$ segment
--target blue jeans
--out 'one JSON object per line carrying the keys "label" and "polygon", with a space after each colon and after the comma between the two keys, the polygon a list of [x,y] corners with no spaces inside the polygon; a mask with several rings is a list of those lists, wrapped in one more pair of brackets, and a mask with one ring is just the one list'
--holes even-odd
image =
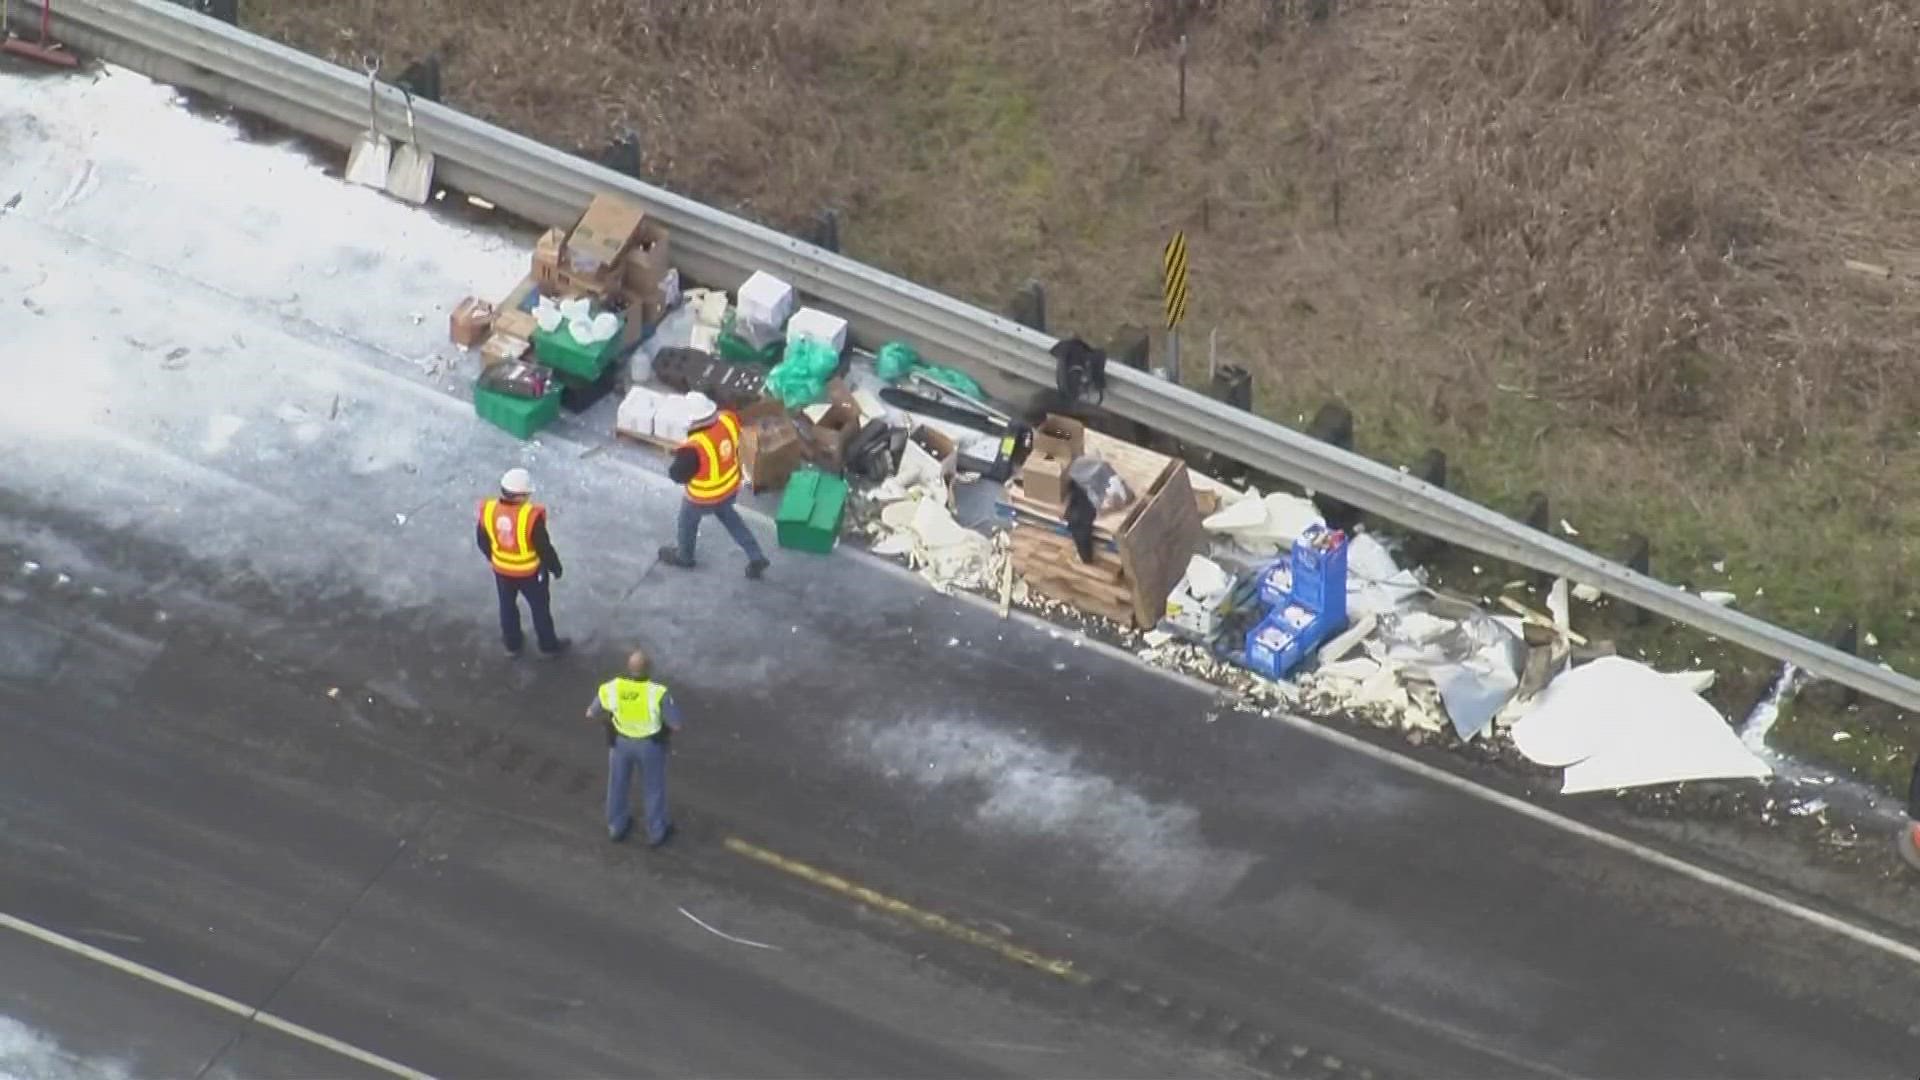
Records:
{"label": "blue jeans", "polygon": [[534,629],[540,651],[550,653],[560,648],[551,616],[549,583],[543,571],[530,578],[515,578],[495,573],[501,631],[505,648],[510,652],[520,653],[524,641],[517,598],[524,596],[530,609]]}
{"label": "blue jeans", "polygon": [[764,555],[755,538],[735,507],[736,496],[730,496],[722,502],[708,505],[696,503],[689,499],[683,501],[679,512],[677,541],[680,555],[687,562],[692,562],[699,528],[703,518],[710,515],[718,519],[728,533],[747,555],[750,561],[764,561]]}
{"label": "blue jeans", "polygon": [[630,792],[635,769],[641,773],[645,827],[649,843],[658,844],[664,839],[670,824],[667,808],[666,777],[667,749],[661,741],[617,736],[609,751],[609,772],[607,794],[606,819],[610,837],[622,834],[632,823]]}

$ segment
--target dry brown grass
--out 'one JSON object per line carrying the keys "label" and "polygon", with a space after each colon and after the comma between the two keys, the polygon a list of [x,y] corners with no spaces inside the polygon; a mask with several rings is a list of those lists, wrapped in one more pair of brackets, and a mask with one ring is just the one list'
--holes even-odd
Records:
{"label": "dry brown grass", "polygon": [[[535,6],[495,0],[252,0],[242,18],[292,43],[349,62],[372,49],[400,62],[443,48],[453,103],[559,145],[597,149],[624,127],[639,131],[652,179],[788,229],[827,205],[842,207],[852,254],[992,307],[1029,276],[1047,282],[1054,324],[1094,336],[1156,319],[1158,249],[1176,227],[1190,232],[1194,294],[1189,327],[1259,373],[1264,407],[1290,420],[1332,395],[1356,405],[1363,449],[1402,462],[1430,444],[1446,448],[1470,494],[1504,505],[1539,486],[1598,544],[1627,526],[1652,532],[1662,573],[1710,581],[1709,564],[1728,560],[1736,590],[1767,587],[1749,606],[1813,630],[1841,610],[1860,611],[1898,660],[1912,655],[1903,535],[1920,521],[1920,380],[1904,353],[1920,336],[1911,282],[1920,279],[1920,31],[1909,3],[1886,0],[984,0],[552,0]],[[1189,34],[1188,118],[1174,120],[1175,39]],[[1894,268],[1892,281],[1846,270],[1849,257]]]}

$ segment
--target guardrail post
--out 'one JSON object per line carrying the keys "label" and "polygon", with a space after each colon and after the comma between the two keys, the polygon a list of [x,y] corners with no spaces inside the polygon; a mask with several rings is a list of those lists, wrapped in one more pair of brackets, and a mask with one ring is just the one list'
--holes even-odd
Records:
{"label": "guardrail post", "polygon": [[1211,386],[1212,396],[1225,403],[1243,411],[1251,412],[1253,408],[1253,384],[1251,372],[1238,365],[1229,363],[1218,366],[1213,374]]}
{"label": "guardrail post", "polygon": [[[1828,644],[1837,649],[1850,655],[1858,655],[1859,637],[1857,622],[1851,618],[1843,617],[1831,629],[1828,636]],[[1858,704],[1859,694],[1854,688],[1842,686],[1840,690],[1840,699],[1842,708],[1851,708]]]}
{"label": "guardrail post", "polygon": [[[1542,533],[1550,533],[1551,525],[1551,506],[1549,496],[1544,492],[1535,490],[1527,494],[1520,520],[1529,528]],[[1532,580],[1537,588],[1545,589],[1551,586],[1552,575],[1537,572],[1532,575]]]}
{"label": "guardrail post", "polygon": [[238,0],[201,0],[200,7],[201,11],[208,16],[231,25],[238,25]]}
{"label": "guardrail post", "polygon": [[424,59],[410,64],[396,81],[395,85],[405,89],[417,97],[438,103],[442,101],[442,64],[439,56],[431,55]]}
{"label": "guardrail post", "polygon": [[1151,339],[1149,333],[1143,328],[1131,325],[1124,325],[1116,333],[1113,344],[1109,351],[1109,361],[1116,361],[1136,370],[1145,371],[1149,368],[1151,349]]}
{"label": "guardrail post", "polygon": [[[1628,533],[1622,559],[1623,564],[1633,571],[1645,575],[1651,575],[1651,546],[1649,537],[1639,533]],[[1651,620],[1651,615],[1643,609],[1633,606],[1631,617],[1632,625],[1644,625]]]}
{"label": "guardrail post", "polygon": [[815,218],[812,241],[815,245],[836,253],[841,251],[840,227],[841,217],[839,210],[834,208],[828,208],[821,211]]}
{"label": "guardrail post", "polygon": [[[1444,489],[1447,483],[1447,458],[1443,451],[1430,448],[1409,471],[1412,476],[1428,484]],[[1436,538],[1422,534],[1411,535],[1403,548],[1410,558],[1421,563],[1431,561],[1446,550],[1445,543]]]}
{"label": "guardrail post", "polygon": [[600,164],[610,169],[637,179],[642,179],[642,153],[638,134],[631,130],[623,130],[601,155]]}
{"label": "guardrail post", "polygon": [[[1352,451],[1354,443],[1354,423],[1351,411],[1336,401],[1324,404],[1315,415],[1307,433],[1314,438],[1344,450]],[[1358,508],[1316,492],[1312,500],[1330,528],[1349,531],[1361,521],[1362,513]]]}
{"label": "guardrail post", "polygon": [[1043,284],[1036,280],[1029,279],[1016,293],[1009,308],[1009,315],[1015,321],[1031,329],[1046,333],[1046,304]]}

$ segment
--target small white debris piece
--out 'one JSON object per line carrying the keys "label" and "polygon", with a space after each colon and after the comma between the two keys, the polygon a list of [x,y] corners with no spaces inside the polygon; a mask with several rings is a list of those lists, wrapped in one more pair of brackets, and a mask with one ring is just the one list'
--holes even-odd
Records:
{"label": "small white debris piece", "polygon": [[947,643],[948,648],[959,646],[959,639],[956,637],[950,637]]}
{"label": "small white debris piece", "polygon": [[1789,812],[1796,816],[1808,816],[1820,813],[1826,809],[1828,805],[1825,799],[1815,798],[1802,803],[1796,804],[1790,807]]}
{"label": "small white debris piece", "polygon": [[1699,593],[1701,599],[1711,604],[1722,607],[1730,607],[1737,598],[1735,593],[1722,590],[1706,590]]}
{"label": "small white debris piece", "polygon": [[1562,530],[1566,535],[1576,537],[1580,535],[1579,531],[1565,519],[1562,518],[1559,523]]}
{"label": "small white debris piece", "polygon": [[1726,572],[1727,564],[1725,560],[1717,560],[1712,563],[1712,568],[1716,573],[1725,574]]}
{"label": "small white debris piece", "polygon": [[404,526],[408,519],[406,513],[396,513],[394,515],[397,526]]}
{"label": "small white debris piece", "polygon": [[1471,567],[1471,571],[1474,575],[1478,576],[1483,573],[1482,567],[1475,565]]}
{"label": "small white debris piece", "polygon": [[1863,643],[1869,647],[1877,647],[1879,644],[1879,640],[1876,635],[1871,632],[1867,632],[1863,637]]}
{"label": "small white debris piece", "polygon": [[72,578],[64,573],[57,573],[55,580],[56,585],[60,586],[64,586],[72,582]]}
{"label": "small white debris piece", "polygon": [[1844,731],[1835,731],[1831,737],[1831,741],[1836,742],[1841,742],[1846,741],[1852,738],[1851,733]]}
{"label": "small white debris piece", "polygon": [[1604,595],[1600,589],[1589,584],[1578,584],[1572,588],[1572,597],[1588,604],[1596,603],[1601,600]]}
{"label": "small white debris piece", "polygon": [[341,692],[338,687],[331,687],[327,692],[328,699],[338,699]]}
{"label": "small white debris piece", "polygon": [[1172,634],[1157,629],[1148,631],[1143,637],[1145,644],[1151,648],[1158,648],[1173,640]]}
{"label": "small white debris piece", "polygon": [[483,210],[491,210],[496,209],[495,204],[479,196],[471,194],[467,196],[467,202],[474,207]]}
{"label": "small white debris piece", "polygon": [[22,572],[27,575],[32,575],[38,573],[41,568],[41,564],[33,561],[26,561],[22,563]]}

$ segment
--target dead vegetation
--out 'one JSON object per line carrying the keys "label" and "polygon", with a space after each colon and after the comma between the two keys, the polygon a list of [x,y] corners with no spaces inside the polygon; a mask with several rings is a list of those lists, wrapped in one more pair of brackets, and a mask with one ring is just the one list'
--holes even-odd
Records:
{"label": "dead vegetation", "polygon": [[[1920,15],[1895,0],[990,0],[556,0],[532,7],[503,0],[250,0],[247,24],[347,64],[378,50],[391,66],[440,50],[453,103],[561,146],[595,151],[625,128],[639,133],[649,179],[796,231],[824,206],[840,207],[850,253],[994,308],[1029,276],[1046,282],[1052,323],[1101,339],[1123,324],[1154,325],[1159,248],[1175,228],[1189,231],[1193,286],[1189,331],[1257,371],[1263,408],[1290,422],[1332,396],[1355,406],[1363,450],[1400,463],[1438,445],[1469,495],[1509,508],[1537,487],[1599,547],[1628,527],[1653,534],[1659,573],[1739,590],[1742,606],[1817,632],[1839,612],[1857,613],[1898,665],[1916,654],[1902,534],[1920,521],[1920,375],[1908,359],[1920,320]],[[1188,116],[1176,120],[1176,41],[1188,35]]]}

